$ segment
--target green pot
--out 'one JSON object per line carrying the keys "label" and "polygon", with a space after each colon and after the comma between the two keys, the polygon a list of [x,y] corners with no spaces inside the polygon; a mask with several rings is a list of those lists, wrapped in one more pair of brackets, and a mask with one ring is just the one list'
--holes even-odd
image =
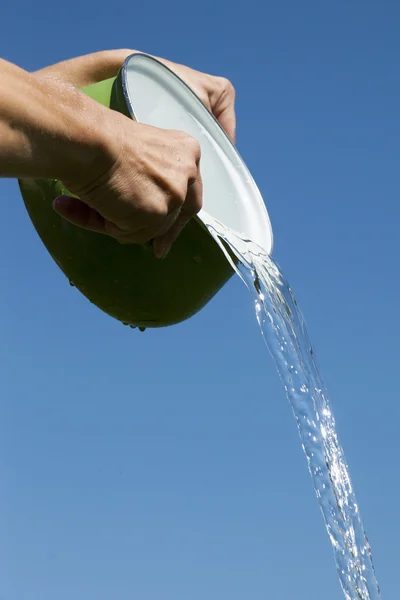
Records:
{"label": "green pot", "polygon": [[[37,232],[50,254],[72,284],[94,304],[109,315],[127,324],[143,328],[168,326],[188,319],[208,303],[233,274],[233,270],[204,225],[209,221],[206,212],[191,220],[172,247],[166,259],[156,260],[149,245],[122,245],[109,237],[81,229],[62,219],[52,208],[53,200],[61,194],[68,193],[58,180],[20,180],[19,184],[26,208]],[[129,82],[132,76],[141,78],[140,106],[149,107],[148,97],[154,98],[153,84],[160,85],[170,101],[178,105],[169,108],[181,117],[188,112],[184,102],[192,103],[213,132],[217,131],[218,153],[221,145],[230,145],[237,158],[241,159],[208,111],[180,79],[159,62],[145,55],[134,54],[126,61],[117,78],[101,82],[82,91],[104,105],[139,121],[161,126],[147,115],[142,118],[136,114],[134,102],[138,81]],[[211,197],[216,186],[215,172],[210,183]],[[210,201],[208,208],[212,216],[220,220],[220,214],[214,215]],[[166,113],[163,109],[160,114],[162,120]],[[215,158],[210,163],[215,171]],[[218,210],[227,210],[225,205]],[[171,80],[175,88],[171,91]],[[181,96],[186,98],[182,105]],[[146,91],[147,82],[150,88]]]}

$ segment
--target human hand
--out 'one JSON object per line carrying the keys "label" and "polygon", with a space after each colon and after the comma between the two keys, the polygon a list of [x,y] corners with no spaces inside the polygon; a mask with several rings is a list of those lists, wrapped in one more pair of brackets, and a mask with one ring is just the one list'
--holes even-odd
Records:
{"label": "human hand", "polygon": [[[219,122],[234,143],[235,137],[236,122],[234,105],[235,101],[235,91],[230,81],[223,77],[212,76],[195,70],[183,65],[179,64],[158,57],[156,58],[178,75],[199,97]],[[49,66],[34,73],[39,77],[48,77],[59,79],[76,87],[81,88],[115,76],[117,75],[125,59],[136,51],[129,49],[102,51],[74,58]]]}
{"label": "human hand", "polygon": [[[120,130],[122,145],[113,153],[112,164],[104,173],[85,173],[85,182],[69,179],[63,182],[71,192],[79,196],[81,201],[74,198],[64,196],[56,200],[54,208],[61,216],[81,227],[110,235],[122,243],[140,243],[153,240],[153,249],[158,258],[166,253],[190,218],[200,210],[202,202],[202,189],[199,168],[200,148],[189,136],[132,123],[128,126],[124,117],[111,116],[109,110],[106,119],[112,121],[124,119],[124,124],[113,125],[113,139],[109,138],[109,142],[115,149],[116,131]],[[185,81],[214,115],[231,139],[235,143],[236,118],[234,106],[235,94],[233,86],[227,79],[206,74],[164,59],[158,59]],[[78,87],[116,75],[126,57],[133,53],[130,49],[104,52],[69,60],[36,73],[38,77],[50,77],[63,80]]]}
{"label": "human hand", "polygon": [[[159,258],[163,258],[187,222],[202,208],[202,183],[199,169],[200,147],[196,140],[183,132],[164,130],[137,123],[116,112],[106,109],[107,129],[111,134],[105,136],[103,157],[97,161],[95,167],[63,182],[68,190],[79,197],[61,196],[54,201],[54,209],[64,218],[76,225],[89,230],[109,235],[121,243],[144,243],[152,240],[154,253]],[[109,165],[104,166],[104,155]]]}
{"label": "human hand", "polygon": [[212,113],[226,132],[234,144],[236,140],[235,92],[235,90],[231,82],[227,78],[209,75],[195,70],[183,65],[177,64],[164,59],[158,59],[175,73],[193,90]]}

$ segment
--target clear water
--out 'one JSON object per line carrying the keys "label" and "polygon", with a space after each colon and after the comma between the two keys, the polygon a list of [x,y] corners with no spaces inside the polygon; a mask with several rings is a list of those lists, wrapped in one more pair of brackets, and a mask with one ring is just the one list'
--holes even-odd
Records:
{"label": "clear water", "polygon": [[[339,578],[346,600],[380,600],[381,596],[373,565],[370,546],[365,533],[343,450],[339,442],[329,399],[316,363],[315,355],[309,340],[305,322],[292,291],[276,264],[262,249],[253,243],[239,238],[218,224],[209,227],[210,232],[219,244],[230,262],[249,290],[254,300],[256,316],[267,346],[274,360],[295,418],[317,497],[332,546]],[[230,247],[231,253],[239,260],[235,265],[225,247]]]}

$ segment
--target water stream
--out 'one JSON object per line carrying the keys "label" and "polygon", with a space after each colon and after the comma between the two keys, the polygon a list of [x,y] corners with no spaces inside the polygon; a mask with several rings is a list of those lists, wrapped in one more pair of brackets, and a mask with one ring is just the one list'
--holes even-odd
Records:
{"label": "water stream", "polygon": [[317,497],[332,546],[340,583],[346,600],[380,600],[381,596],[373,565],[370,545],[365,533],[344,453],[339,441],[329,399],[318,368],[315,355],[309,339],[304,319],[291,289],[271,257],[255,244],[241,239],[218,223],[208,229],[248,289],[254,300],[256,316],[264,339],[276,365],[295,418]]}

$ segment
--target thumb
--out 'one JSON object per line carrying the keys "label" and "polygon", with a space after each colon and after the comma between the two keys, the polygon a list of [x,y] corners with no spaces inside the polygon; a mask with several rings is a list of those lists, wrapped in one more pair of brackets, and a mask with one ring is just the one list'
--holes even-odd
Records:
{"label": "thumb", "polygon": [[191,219],[192,215],[188,215],[181,212],[179,217],[168,231],[168,232],[163,235],[159,237],[154,238],[152,244],[153,250],[156,257],[161,259],[166,257],[170,249],[172,244],[177,238],[190,219]]}
{"label": "thumb", "polygon": [[58,215],[76,226],[92,231],[105,234],[105,219],[96,211],[77,198],[65,195],[63,195],[56,198],[53,203],[53,208]]}

